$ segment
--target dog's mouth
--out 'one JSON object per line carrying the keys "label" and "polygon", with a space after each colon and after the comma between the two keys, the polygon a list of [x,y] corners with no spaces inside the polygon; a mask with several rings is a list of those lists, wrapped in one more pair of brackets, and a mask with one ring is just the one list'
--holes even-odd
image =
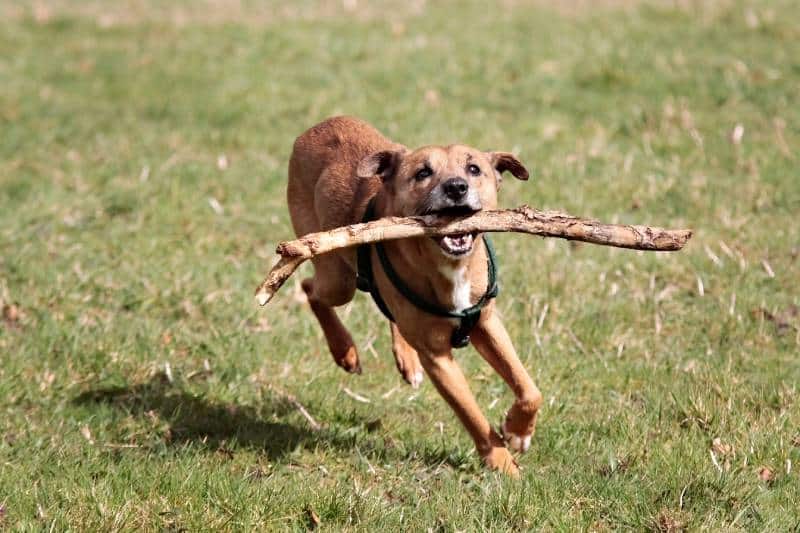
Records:
{"label": "dog's mouth", "polygon": [[[455,258],[467,255],[472,251],[475,240],[476,233],[465,233],[436,237],[432,237],[432,240],[436,242],[444,254],[450,257]],[[445,207],[427,212],[426,214],[447,218],[455,218],[468,216],[476,213],[481,210],[468,205],[458,205]]]}
{"label": "dog's mouth", "polygon": [[445,254],[454,257],[464,256],[472,251],[476,235],[473,233],[467,233],[465,234],[457,234],[438,237],[434,237],[433,239]]}

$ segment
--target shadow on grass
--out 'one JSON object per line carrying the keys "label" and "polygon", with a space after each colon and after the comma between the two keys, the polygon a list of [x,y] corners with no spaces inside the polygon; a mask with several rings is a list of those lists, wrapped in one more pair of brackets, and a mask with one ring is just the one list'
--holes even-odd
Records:
{"label": "shadow on grass", "polygon": [[301,445],[317,441],[319,435],[310,429],[284,422],[265,420],[263,414],[267,417],[280,417],[294,409],[289,402],[277,397],[267,397],[259,408],[217,402],[190,392],[177,385],[171,384],[161,376],[157,376],[150,381],[129,386],[96,388],[82,393],[72,401],[77,405],[106,404],[136,416],[146,416],[150,413],[155,413],[169,424],[169,437],[166,441],[171,445],[179,445],[190,442],[215,450],[222,448],[234,441],[239,446],[263,451],[272,460],[277,460]]}
{"label": "shadow on grass", "polygon": [[73,399],[74,405],[85,406],[104,404],[138,417],[147,417],[154,413],[169,424],[169,438],[163,441],[172,446],[190,443],[215,451],[232,447],[243,447],[265,453],[269,460],[278,461],[299,447],[310,449],[326,446],[351,454],[357,448],[365,455],[375,460],[388,461],[417,459],[430,466],[446,464],[455,468],[463,468],[471,462],[468,457],[440,448],[407,449],[403,446],[387,445],[384,439],[369,429],[375,422],[364,419],[354,412],[347,413],[338,423],[330,423],[316,432],[305,424],[299,425],[274,419],[296,412],[296,407],[285,398],[274,394],[263,397],[258,407],[217,402],[190,392],[159,375],[147,382],[128,386],[95,388],[84,392]]}

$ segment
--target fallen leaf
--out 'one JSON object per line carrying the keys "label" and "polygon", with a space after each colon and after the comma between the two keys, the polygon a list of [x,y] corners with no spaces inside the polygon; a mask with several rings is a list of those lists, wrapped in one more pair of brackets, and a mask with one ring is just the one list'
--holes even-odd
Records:
{"label": "fallen leaf", "polygon": [[[4,323],[10,328],[16,329],[20,327],[20,322],[24,319],[25,315],[19,306],[15,304],[2,304],[2,317]],[[0,305],[3,302],[0,298]]]}
{"label": "fallen leaf", "polygon": [[605,464],[598,469],[599,474],[604,477],[609,477],[614,474],[621,474],[626,472],[634,462],[634,458],[626,456],[617,456],[613,453],[610,453],[607,464]]}
{"label": "fallen leaf", "polygon": [[740,145],[742,141],[744,134],[744,126],[741,124],[736,124],[734,128],[730,134],[730,141],[735,145]]}
{"label": "fallen leaf", "polygon": [[697,371],[698,367],[698,363],[695,359],[691,359],[683,366],[682,370],[687,373],[693,374]]}
{"label": "fallen leaf", "polygon": [[172,341],[172,336],[169,331],[166,331],[162,334],[161,341],[162,346],[166,346],[169,345]]}
{"label": "fallen leaf", "polygon": [[430,89],[425,91],[424,99],[427,104],[432,107],[437,107],[439,104],[440,98],[439,94],[436,90]]}
{"label": "fallen leaf", "polygon": [[654,530],[664,533],[673,533],[686,530],[686,525],[684,521],[682,521],[680,517],[666,510],[662,510],[656,518],[654,526]]}
{"label": "fallen leaf", "polygon": [[222,445],[218,447],[216,451],[220,454],[226,457],[226,458],[230,460],[234,458],[235,454],[233,450],[224,446],[225,445]]}
{"label": "fallen leaf", "polygon": [[81,429],[80,431],[82,435],[90,444],[94,444],[94,440],[91,433],[90,429],[88,425],[84,425]]}
{"label": "fallen leaf", "polygon": [[764,319],[773,323],[776,327],[778,334],[782,335],[793,329],[800,329],[800,325],[796,324],[800,309],[797,305],[792,304],[784,310],[773,313],[763,307],[758,308],[753,310],[752,313],[755,317]]}
{"label": "fallen leaf", "polygon": [[733,447],[729,444],[724,443],[719,437],[713,439],[712,444],[712,450],[716,453],[723,456],[731,455],[733,452]]}
{"label": "fallen leaf", "polygon": [[759,479],[767,483],[771,483],[776,478],[775,472],[770,468],[766,466],[759,467],[758,475]]}
{"label": "fallen leaf", "polygon": [[48,370],[45,370],[42,375],[39,385],[40,385],[40,391],[44,391],[52,385],[56,378],[56,374]]}
{"label": "fallen leaf", "polygon": [[[734,450],[730,444],[725,443],[718,437],[712,441],[711,452],[712,461],[720,471],[729,471],[731,467],[731,461]],[[717,457],[718,456],[722,459],[721,464]]]}
{"label": "fallen leaf", "polygon": [[266,477],[270,474],[268,470],[269,466],[265,467],[261,465],[256,465],[251,467],[247,470],[245,475],[246,479],[251,480],[258,480]]}
{"label": "fallen leaf", "polygon": [[209,197],[208,200],[209,205],[212,209],[217,215],[224,215],[224,209],[221,203],[217,199],[213,197]]}
{"label": "fallen leaf", "polygon": [[20,312],[18,306],[11,304],[7,304],[3,306],[3,317],[6,321],[11,322],[17,322],[20,317]]}
{"label": "fallen leaf", "polygon": [[309,529],[316,529],[320,524],[320,518],[314,510],[310,508],[306,508],[306,515],[308,519],[309,524]]}

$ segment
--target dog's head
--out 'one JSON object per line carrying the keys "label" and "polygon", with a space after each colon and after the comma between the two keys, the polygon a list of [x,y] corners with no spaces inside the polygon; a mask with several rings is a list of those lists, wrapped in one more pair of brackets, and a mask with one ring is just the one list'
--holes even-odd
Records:
{"label": "dog's head", "polygon": [[[495,209],[497,205],[497,191],[502,180],[502,173],[508,171],[521,180],[527,180],[529,175],[527,169],[513,154],[505,152],[485,152],[463,145],[427,146],[413,151],[408,150],[380,151],[365,157],[358,166],[357,175],[363,179],[379,175],[387,191],[387,215],[402,216],[432,215],[455,216],[469,215],[484,209]],[[465,234],[434,239],[443,253],[454,258],[471,253],[475,235]]]}

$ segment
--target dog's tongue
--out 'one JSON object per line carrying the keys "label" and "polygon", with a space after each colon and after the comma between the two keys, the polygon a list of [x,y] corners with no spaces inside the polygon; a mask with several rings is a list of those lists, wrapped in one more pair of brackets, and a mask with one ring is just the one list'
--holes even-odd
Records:
{"label": "dog's tongue", "polygon": [[471,239],[471,235],[467,234],[458,234],[456,235],[445,236],[444,238],[451,247],[462,247],[466,245]]}

